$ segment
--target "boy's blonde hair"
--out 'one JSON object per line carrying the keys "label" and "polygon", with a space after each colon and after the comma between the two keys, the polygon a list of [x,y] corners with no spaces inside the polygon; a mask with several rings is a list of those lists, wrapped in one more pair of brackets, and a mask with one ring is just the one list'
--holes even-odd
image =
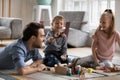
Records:
{"label": "boy's blonde hair", "polygon": [[52,21],[52,23],[58,20],[59,21],[64,21],[65,23],[65,20],[63,16],[59,15],[58,15],[54,17]]}
{"label": "boy's blonde hair", "polygon": [[[106,15],[110,17],[111,21],[108,32],[107,35],[108,33],[108,38],[110,38],[115,31],[115,22],[113,13],[111,9],[106,9],[102,15],[101,16],[100,21],[102,18],[102,17]],[[101,26],[100,24],[95,33],[96,36],[97,31],[101,30]]]}

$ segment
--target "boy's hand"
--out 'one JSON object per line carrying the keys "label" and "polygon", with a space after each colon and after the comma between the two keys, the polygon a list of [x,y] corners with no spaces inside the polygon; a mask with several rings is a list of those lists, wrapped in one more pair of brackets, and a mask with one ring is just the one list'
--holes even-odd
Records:
{"label": "boy's hand", "polygon": [[67,59],[67,55],[66,54],[62,54],[64,55],[61,55],[61,59],[65,61]]}
{"label": "boy's hand", "polygon": [[49,37],[48,39],[48,43],[49,41],[50,43],[56,40],[55,39],[54,37]]}

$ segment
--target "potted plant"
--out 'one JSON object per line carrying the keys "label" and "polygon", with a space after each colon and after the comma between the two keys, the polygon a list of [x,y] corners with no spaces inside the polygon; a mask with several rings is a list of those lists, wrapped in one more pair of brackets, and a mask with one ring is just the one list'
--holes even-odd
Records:
{"label": "potted plant", "polygon": [[52,0],[36,0],[38,5],[50,5]]}

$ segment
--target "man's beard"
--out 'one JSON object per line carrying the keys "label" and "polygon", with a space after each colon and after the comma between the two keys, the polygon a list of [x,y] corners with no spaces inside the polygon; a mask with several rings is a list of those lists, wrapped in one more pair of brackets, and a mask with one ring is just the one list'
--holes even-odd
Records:
{"label": "man's beard", "polygon": [[41,48],[42,46],[43,45],[38,45],[34,44],[33,47],[36,48]]}

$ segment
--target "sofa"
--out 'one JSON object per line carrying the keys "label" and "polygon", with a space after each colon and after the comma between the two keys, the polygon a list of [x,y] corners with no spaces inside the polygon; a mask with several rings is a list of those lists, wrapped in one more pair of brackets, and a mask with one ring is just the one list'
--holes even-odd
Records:
{"label": "sofa", "polygon": [[22,20],[19,18],[12,18],[4,17],[0,17],[0,40],[11,39],[16,39],[21,37],[22,33]]}
{"label": "sofa", "polygon": [[73,47],[78,47],[91,46],[92,38],[91,40],[90,33],[88,31],[88,26],[86,26],[87,22],[88,21],[84,21],[85,12],[83,11],[61,11],[60,10],[59,15],[62,15],[65,19],[66,22],[70,22],[70,25],[68,37],[68,45],[72,46]]}

